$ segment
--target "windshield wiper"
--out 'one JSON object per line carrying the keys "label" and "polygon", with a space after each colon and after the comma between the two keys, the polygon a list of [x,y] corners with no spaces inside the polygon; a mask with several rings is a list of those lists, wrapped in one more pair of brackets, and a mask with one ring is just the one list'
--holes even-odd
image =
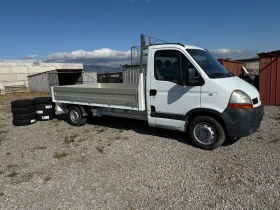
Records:
{"label": "windshield wiper", "polygon": [[227,73],[218,72],[214,73],[208,75],[210,76],[227,76],[231,77],[234,76],[231,72]]}
{"label": "windshield wiper", "polygon": [[222,76],[227,75],[227,74],[219,72],[215,73],[209,74],[209,76],[220,76],[221,75]]}
{"label": "windshield wiper", "polygon": [[234,75],[234,74],[230,72],[227,74],[225,74],[231,77],[235,76]]}

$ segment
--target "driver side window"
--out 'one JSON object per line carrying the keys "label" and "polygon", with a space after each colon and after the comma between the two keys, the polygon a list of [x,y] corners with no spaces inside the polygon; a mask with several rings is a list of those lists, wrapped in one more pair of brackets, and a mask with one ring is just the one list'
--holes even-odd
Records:
{"label": "driver side window", "polygon": [[197,72],[195,68],[184,55],[180,52],[176,50],[159,50],[155,52],[154,67],[154,75],[156,80],[163,81],[167,81],[182,85],[186,83],[187,69],[192,68]]}

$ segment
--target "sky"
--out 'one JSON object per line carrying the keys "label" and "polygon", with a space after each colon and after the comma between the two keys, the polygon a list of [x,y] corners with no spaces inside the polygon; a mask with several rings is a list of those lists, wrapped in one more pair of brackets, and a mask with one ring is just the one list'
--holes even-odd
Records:
{"label": "sky", "polygon": [[115,67],[130,62],[130,47],[140,45],[140,34],[148,35],[169,42],[178,42],[193,45],[190,40],[209,50],[214,56],[234,59],[254,57],[256,53],[267,52],[280,49],[280,15],[279,11],[280,5],[280,0],[237,0],[233,1],[215,0],[104,0],[0,0],[0,60],[38,60],[44,62],[82,62],[86,64],[95,64]]}

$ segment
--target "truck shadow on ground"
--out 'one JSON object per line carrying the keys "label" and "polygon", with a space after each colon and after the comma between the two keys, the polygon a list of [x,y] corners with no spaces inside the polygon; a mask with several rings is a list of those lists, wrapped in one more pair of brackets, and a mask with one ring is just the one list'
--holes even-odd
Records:
{"label": "truck shadow on ground", "polygon": [[[132,130],[137,133],[145,135],[153,136],[171,139],[186,144],[190,146],[193,146],[192,142],[188,139],[188,135],[185,133],[179,131],[173,130],[164,129],[160,128],[150,127],[146,121],[132,119],[113,117],[103,116],[101,117],[90,117],[88,118],[86,123],[91,125],[102,126],[109,128],[124,130],[129,131],[127,130]],[[229,146],[233,144],[239,140],[239,138],[234,138],[236,139],[230,139],[225,142],[222,146]],[[56,116],[57,120],[59,121],[63,120],[63,121],[67,122],[67,115],[65,114],[60,114]]]}

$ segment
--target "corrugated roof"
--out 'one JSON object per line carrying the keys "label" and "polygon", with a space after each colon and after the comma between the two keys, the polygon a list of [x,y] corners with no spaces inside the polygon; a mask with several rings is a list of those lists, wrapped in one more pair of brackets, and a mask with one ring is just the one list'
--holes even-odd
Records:
{"label": "corrugated roof", "polygon": [[263,52],[256,55],[262,56],[266,56],[275,55],[280,55],[280,50],[276,50],[276,51],[267,52]]}
{"label": "corrugated roof", "polygon": [[77,72],[81,72],[84,70],[82,69],[53,69],[55,70],[51,70],[37,73],[32,74],[27,76],[27,77],[31,77],[36,75],[45,74],[43,73],[48,73],[48,74],[52,72],[59,73],[68,73]]}
{"label": "corrugated roof", "polygon": [[254,57],[256,58],[248,58],[242,59],[238,59],[235,61],[246,62],[250,62],[259,61],[259,57]]}
{"label": "corrugated roof", "polygon": [[222,61],[230,62],[235,63],[244,64],[244,62],[237,61],[235,60],[226,59],[218,58],[220,59],[216,59],[221,62]]}

